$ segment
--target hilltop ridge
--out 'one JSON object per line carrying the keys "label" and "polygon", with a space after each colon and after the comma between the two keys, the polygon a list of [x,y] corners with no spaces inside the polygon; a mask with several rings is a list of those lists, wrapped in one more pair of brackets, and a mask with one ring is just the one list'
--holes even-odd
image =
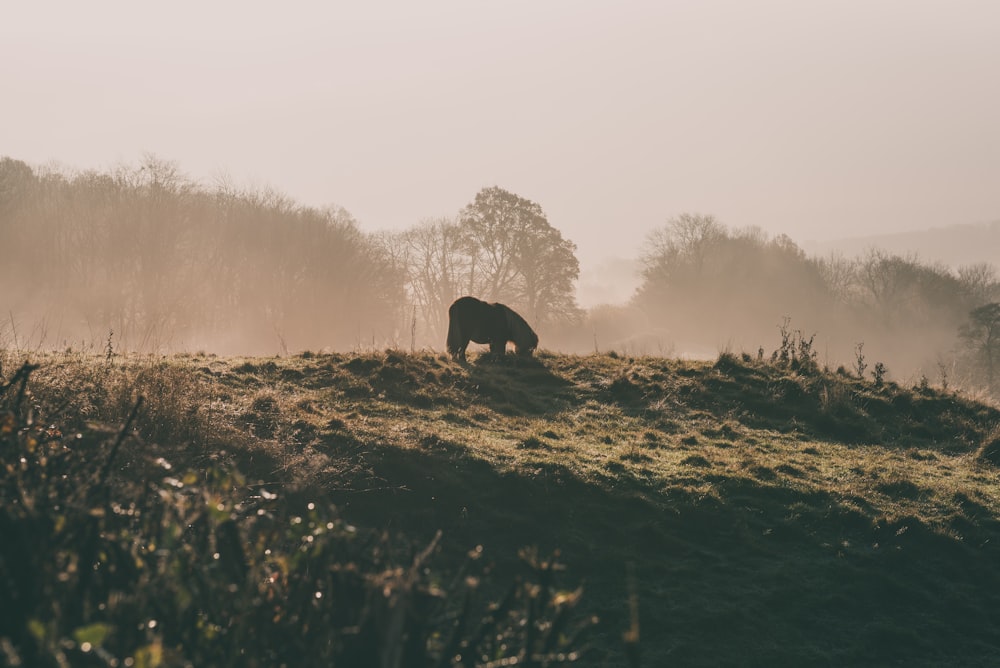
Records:
{"label": "hilltop ridge", "polygon": [[501,573],[513,571],[518,549],[560,550],[569,578],[584,583],[584,609],[602,618],[583,665],[619,664],[627,601],[627,564],[634,565],[640,594],[643,665],[886,665],[991,664],[1000,651],[1000,576],[995,569],[1000,533],[1000,477],[988,457],[1000,411],[949,391],[857,378],[845,371],[825,371],[793,358],[784,362],[725,354],[714,362],[604,355],[576,356],[541,353],[536,360],[493,363],[481,358],[464,367],[438,354],[389,352],[368,354],[306,354],[283,358],[226,358],[204,355],[107,360],[62,355],[43,361],[36,392],[78,406],[90,418],[114,421],[141,392],[150,408],[137,422],[145,438],[168,447],[186,466],[235,465],[259,483],[332,497],[349,520],[363,526],[391,528],[423,541],[442,529],[443,544],[462,551],[479,544]]}

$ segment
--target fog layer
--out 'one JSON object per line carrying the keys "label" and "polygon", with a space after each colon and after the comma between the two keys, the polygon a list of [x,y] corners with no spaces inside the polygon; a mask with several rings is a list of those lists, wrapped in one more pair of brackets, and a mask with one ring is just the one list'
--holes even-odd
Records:
{"label": "fog layer", "polygon": [[[807,255],[791,238],[753,228],[733,229],[707,214],[678,214],[647,233],[629,297],[584,310],[575,299],[580,273],[575,244],[549,223],[543,206],[495,185],[481,188],[449,217],[425,221],[403,231],[364,233],[344,208],[307,208],[269,189],[239,188],[225,182],[208,188],[186,179],[176,165],[151,157],[104,172],[70,172],[36,168],[9,158],[0,159],[0,290],[0,344],[24,349],[67,348],[114,351],[285,354],[320,350],[444,349],[450,302],[465,294],[507,304],[526,317],[541,336],[541,348],[578,353],[607,352],[713,357],[726,351],[759,359],[786,345],[807,346],[818,363],[862,373],[878,361],[897,379],[993,385],[992,358],[1000,359],[1000,317],[983,308],[1000,300],[995,267],[984,262],[952,267],[873,248],[856,257]],[[621,287],[609,282],[604,293],[621,296]]]}

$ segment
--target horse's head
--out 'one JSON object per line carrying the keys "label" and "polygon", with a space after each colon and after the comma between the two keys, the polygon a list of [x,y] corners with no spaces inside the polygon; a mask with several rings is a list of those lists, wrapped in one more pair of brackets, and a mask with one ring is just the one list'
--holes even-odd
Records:
{"label": "horse's head", "polygon": [[518,340],[515,340],[515,353],[520,356],[525,357],[531,357],[538,346],[538,337],[533,330],[525,324],[526,331],[522,333]]}
{"label": "horse's head", "polygon": [[512,341],[514,345],[515,354],[524,357],[531,357],[538,344],[539,339],[537,335],[524,319],[514,311],[505,305],[498,304],[503,310],[506,322],[508,340]]}

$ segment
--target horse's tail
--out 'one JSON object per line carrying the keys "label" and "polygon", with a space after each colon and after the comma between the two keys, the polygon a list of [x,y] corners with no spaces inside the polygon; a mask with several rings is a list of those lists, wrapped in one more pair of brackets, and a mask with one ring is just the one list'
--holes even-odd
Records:
{"label": "horse's tail", "polygon": [[538,336],[525,320],[525,319],[512,309],[508,307],[504,306],[505,315],[509,338],[515,345],[516,353],[524,355],[531,355],[538,345]]}
{"label": "horse's tail", "polygon": [[457,312],[456,304],[453,304],[449,309],[449,323],[447,337],[447,349],[449,354],[454,355],[458,354],[462,346],[462,335],[461,331],[460,318]]}

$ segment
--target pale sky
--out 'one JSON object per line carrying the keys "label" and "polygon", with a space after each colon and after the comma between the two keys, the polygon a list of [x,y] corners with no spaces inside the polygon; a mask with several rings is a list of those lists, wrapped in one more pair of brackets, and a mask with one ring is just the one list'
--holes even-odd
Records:
{"label": "pale sky", "polygon": [[428,217],[453,215],[483,187],[497,185],[540,203],[553,226],[576,243],[585,269],[613,257],[635,257],[646,233],[682,212],[709,213],[732,227],[756,226],[803,241],[1000,220],[1000,1],[913,0],[728,0],[687,2],[430,0],[398,2],[62,1],[5,2],[0,11],[0,154],[39,165],[54,161],[74,169],[106,169],[151,152],[207,185],[223,173],[239,183],[271,186],[304,204],[345,206],[366,230],[406,228]]}

